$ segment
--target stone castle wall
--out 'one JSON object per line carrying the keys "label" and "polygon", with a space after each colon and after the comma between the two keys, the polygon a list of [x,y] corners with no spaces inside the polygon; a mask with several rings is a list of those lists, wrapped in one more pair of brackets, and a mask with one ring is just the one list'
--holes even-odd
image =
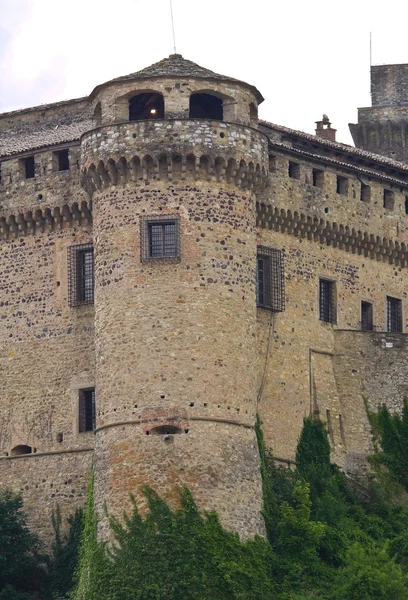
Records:
{"label": "stone castle wall", "polygon": [[[245,83],[174,78],[139,82],[123,80],[98,87],[87,99],[0,117],[0,235],[2,254],[0,265],[0,378],[0,476],[5,484],[23,493],[33,527],[49,540],[51,510],[60,502],[65,516],[81,503],[94,454],[96,505],[102,518],[101,533],[106,525],[102,509],[105,499],[113,513],[121,514],[129,491],[135,492],[142,507],[139,485],[149,484],[173,503],[176,485],[188,484],[200,506],[217,509],[224,524],[246,536],[262,531],[260,482],[254,424],[257,409],[261,416],[267,442],[278,457],[292,460],[304,416],[313,413],[327,422],[335,459],[343,466],[370,450],[370,435],[362,397],[374,408],[383,397],[393,410],[400,410],[407,384],[404,334],[386,335],[386,296],[402,300],[404,333],[407,326],[405,271],[408,263],[407,228],[408,171],[401,165],[364,155],[358,156],[344,147],[264,124],[258,131],[254,114],[259,98]],[[256,307],[256,245],[283,250],[286,310],[276,313]],[[95,254],[95,305],[69,307],[67,250],[71,245],[93,242]],[[180,254],[173,261],[150,262],[143,259],[143,224],[147,218],[167,216],[178,223]],[[165,119],[127,123],[128,99],[137,91],[161,91],[165,98]],[[224,100],[224,122],[187,118],[189,94],[209,89]],[[96,386],[97,432],[78,433],[78,390]],[[319,277],[335,283],[337,320],[333,325],[319,320]],[[361,301],[373,302],[375,332],[361,332]],[[70,170],[58,171],[55,151],[69,149]],[[25,179],[22,160],[34,153],[35,178]],[[29,445],[37,452],[22,457],[6,456],[16,445]],[[59,120],[66,131],[56,144],[49,135]],[[10,131],[16,131],[16,146],[1,146]],[[47,128],[42,146],[36,129],[41,123]]]}

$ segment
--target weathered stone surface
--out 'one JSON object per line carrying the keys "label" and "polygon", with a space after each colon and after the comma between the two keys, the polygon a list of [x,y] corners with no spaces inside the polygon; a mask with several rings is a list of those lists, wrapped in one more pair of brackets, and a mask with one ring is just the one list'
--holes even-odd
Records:
{"label": "weathered stone surface", "polygon": [[[58,501],[66,515],[82,502],[93,456],[95,472],[95,492],[101,535],[107,535],[103,504],[117,516],[127,507],[130,491],[144,507],[140,486],[151,485],[173,504],[178,485],[189,485],[200,507],[217,510],[224,524],[246,537],[263,531],[261,486],[254,428],[256,411],[260,412],[267,442],[282,461],[293,459],[304,416],[312,412],[327,422],[335,459],[348,470],[361,469],[371,445],[363,395],[372,407],[385,400],[392,410],[399,410],[408,385],[406,351],[406,269],[408,261],[408,165],[358,149],[257,120],[257,104],[263,99],[255,88],[173,57],[147,70],[99,85],[88,98],[0,115],[1,180],[0,187],[0,377],[0,478],[3,484],[23,492],[31,525],[50,541],[50,514]],[[276,313],[256,307],[256,261],[258,245],[281,250],[284,256],[285,311]],[[95,261],[95,304],[69,306],[68,247],[93,242]],[[148,261],[145,219],[160,216],[174,220],[179,228],[179,254],[174,260]],[[129,99],[137,93],[163,94],[164,118],[129,122]],[[190,95],[205,92],[223,100],[223,120],[189,118]],[[79,433],[79,389],[96,388],[96,432]],[[337,319],[332,324],[319,319],[319,278],[335,282]],[[402,300],[403,322],[401,334],[387,334],[386,296]],[[374,332],[361,332],[361,301],[373,302]],[[60,172],[57,151],[69,150],[69,169]],[[25,178],[24,159],[34,155],[35,177]],[[18,446],[30,446],[32,455],[10,456]]]}

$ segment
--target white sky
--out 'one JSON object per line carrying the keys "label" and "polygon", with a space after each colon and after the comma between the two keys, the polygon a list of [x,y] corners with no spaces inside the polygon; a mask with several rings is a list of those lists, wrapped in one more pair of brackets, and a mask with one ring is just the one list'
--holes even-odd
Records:
{"label": "white sky", "polygon": [[[408,47],[406,36],[407,3],[403,1],[344,0],[338,2],[312,0],[173,0],[177,49],[183,56],[217,72],[244,80],[258,87],[265,99],[260,109],[261,118],[307,132],[314,132],[314,122],[325,112],[338,130],[337,140],[351,144],[347,123],[357,121],[357,107],[370,106],[369,83],[369,32],[372,32],[372,64],[408,63]],[[173,53],[169,5],[168,0],[0,0],[0,112],[87,95],[98,84],[115,77],[136,71]]]}

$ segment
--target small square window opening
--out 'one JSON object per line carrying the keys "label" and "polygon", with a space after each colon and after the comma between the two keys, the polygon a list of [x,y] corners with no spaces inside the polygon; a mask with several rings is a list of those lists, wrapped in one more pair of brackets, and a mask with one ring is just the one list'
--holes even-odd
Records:
{"label": "small square window opening", "polygon": [[142,262],[157,260],[180,260],[180,254],[179,216],[158,215],[150,217],[142,217],[141,222],[141,258]]}
{"label": "small square window opening", "polygon": [[55,157],[56,161],[55,162],[55,166],[56,170],[61,171],[66,171],[70,169],[69,156],[69,151],[67,150],[60,150],[62,151],[55,152]]}
{"label": "small square window opening", "polygon": [[336,185],[336,192],[339,194],[343,195],[347,195],[348,193],[348,178],[341,176],[337,176]]}
{"label": "small square window opening", "polygon": [[78,429],[79,433],[94,431],[96,427],[95,393],[95,388],[85,389],[79,390],[78,419]]}
{"label": "small square window opening", "polygon": [[289,162],[288,173],[290,178],[299,179],[300,179],[300,164],[290,161]]}

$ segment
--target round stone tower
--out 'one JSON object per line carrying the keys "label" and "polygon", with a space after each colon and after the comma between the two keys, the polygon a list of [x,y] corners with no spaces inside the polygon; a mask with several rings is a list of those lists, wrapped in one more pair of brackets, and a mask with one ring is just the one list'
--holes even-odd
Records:
{"label": "round stone tower", "polygon": [[258,453],[254,428],[257,396],[255,336],[256,314],[256,246],[255,215],[256,193],[266,183],[268,164],[267,140],[257,129],[257,105],[264,99],[253,86],[209,71],[175,54],[144,70],[98,86],[90,96],[94,109],[94,129],[83,136],[81,163],[83,184],[92,198],[94,228],[96,336],[96,399],[95,496],[102,536],[107,534],[103,506],[105,500],[109,511],[117,515],[129,507],[129,492],[133,493],[143,508],[142,485],[149,485],[173,504],[177,497],[177,487],[187,485],[201,508],[217,510],[224,525],[246,537],[263,532],[261,513],[262,495]]}

